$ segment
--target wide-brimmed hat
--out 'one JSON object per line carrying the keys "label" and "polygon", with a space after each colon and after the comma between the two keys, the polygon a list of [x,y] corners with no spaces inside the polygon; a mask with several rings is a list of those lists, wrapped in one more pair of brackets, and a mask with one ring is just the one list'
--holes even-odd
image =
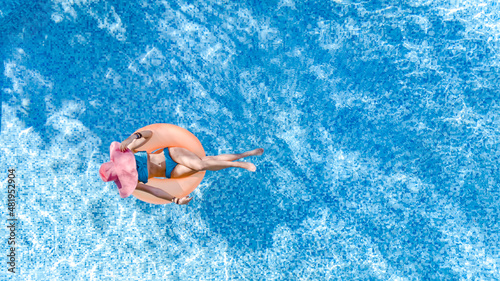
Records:
{"label": "wide-brimmed hat", "polygon": [[124,152],[120,151],[120,142],[113,142],[110,146],[110,161],[101,165],[99,172],[101,179],[105,182],[114,181],[118,188],[121,198],[125,198],[131,195],[137,186],[138,180],[138,174],[134,154],[128,149]]}

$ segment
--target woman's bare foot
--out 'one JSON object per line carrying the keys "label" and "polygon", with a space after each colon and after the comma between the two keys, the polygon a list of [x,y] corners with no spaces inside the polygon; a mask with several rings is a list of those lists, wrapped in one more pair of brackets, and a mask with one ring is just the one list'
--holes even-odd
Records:
{"label": "woman's bare foot", "polygon": [[254,172],[256,171],[256,167],[253,163],[247,162],[239,162],[241,163],[241,167],[249,171]]}
{"label": "woman's bare foot", "polygon": [[248,153],[248,156],[258,156],[263,154],[264,150],[263,148],[257,148],[259,149],[255,149],[246,153]]}

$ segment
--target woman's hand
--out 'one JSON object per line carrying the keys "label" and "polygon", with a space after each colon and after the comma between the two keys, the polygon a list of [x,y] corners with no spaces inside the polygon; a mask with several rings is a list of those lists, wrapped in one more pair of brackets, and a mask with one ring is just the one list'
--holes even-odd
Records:
{"label": "woman's hand", "polygon": [[186,205],[194,198],[187,196],[186,196],[182,198],[174,198],[174,202],[179,205]]}
{"label": "woman's hand", "polygon": [[131,135],[121,143],[120,149],[122,152],[126,151],[127,147],[133,152],[135,153],[135,151],[146,143],[150,140],[153,134],[153,132],[149,130],[145,130],[145,131],[138,132]]}
{"label": "woman's hand", "polygon": [[132,143],[133,140],[129,138],[128,138],[121,142],[120,149],[120,151],[124,152],[128,149],[128,145],[131,143]]}

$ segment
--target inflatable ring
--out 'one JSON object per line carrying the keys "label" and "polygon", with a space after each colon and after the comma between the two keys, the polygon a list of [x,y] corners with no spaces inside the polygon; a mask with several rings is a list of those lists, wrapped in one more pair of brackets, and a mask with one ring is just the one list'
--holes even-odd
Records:
{"label": "inflatable ring", "polygon": [[[160,123],[146,126],[136,131],[150,130],[154,133],[151,138],[147,143],[140,147],[137,151],[145,151],[149,153],[161,148],[170,147],[182,147],[187,149],[194,153],[201,158],[205,156],[205,152],[199,140],[192,133],[185,129],[171,124]],[[190,194],[200,183],[205,175],[205,171],[201,171],[187,177],[170,179],[149,178],[147,185],[153,186],[161,189],[175,197],[181,198]],[[142,201],[154,204],[167,204],[172,202],[139,190],[136,190],[131,194]]]}

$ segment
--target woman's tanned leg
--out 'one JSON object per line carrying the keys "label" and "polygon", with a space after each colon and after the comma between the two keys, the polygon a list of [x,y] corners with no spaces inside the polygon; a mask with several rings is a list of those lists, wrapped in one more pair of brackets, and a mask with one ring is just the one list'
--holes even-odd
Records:
{"label": "woman's tanned leg", "polygon": [[234,161],[243,158],[251,156],[255,156],[262,155],[264,150],[262,148],[258,148],[253,150],[238,154],[225,154],[214,156],[206,156],[206,157],[201,160],[203,160],[207,159],[208,160],[213,160],[230,161]]}
{"label": "woman's tanned leg", "polygon": [[169,150],[171,158],[181,166],[177,165],[173,172],[174,177],[186,176],[186,174],[192,174],[193,172],[206,170],[215,171],[231,167],[242,168],[253,172],[257,169],[254,164],[247,162],[233,162],[230,160],[222,160],[225,159],[232,159],[236,160],[245,157],[253,155],[259,155],[263,153],[259,149],[241,154],[229,154],[205,157],[202,159],[195,154],[186,149],[178,147],[171,147]]}

